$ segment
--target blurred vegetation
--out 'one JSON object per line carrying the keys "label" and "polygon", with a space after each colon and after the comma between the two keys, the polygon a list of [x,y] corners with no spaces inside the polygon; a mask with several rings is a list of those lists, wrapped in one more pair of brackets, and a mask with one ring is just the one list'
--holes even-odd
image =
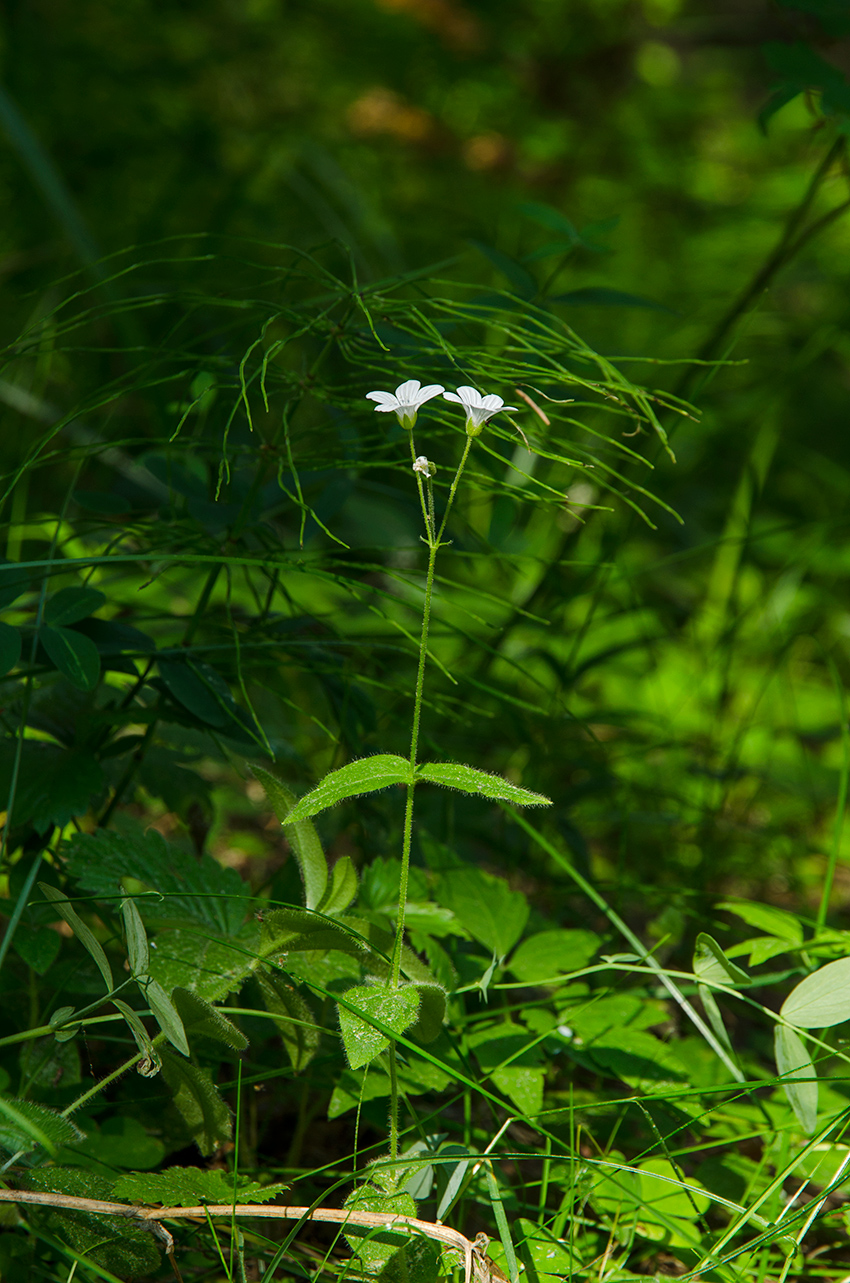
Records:
{"label": "blurred vegetation", "polygon": [[[555,847],[668,964],[687,968],[700,929],[745,955],[743,921],[792,947],[778,986],[843,953],[850,902],[846,686],[850,677],[850,468],[846,408],[850,354],[850,18],[844,0],[223,0],[165,5],[148,0],[10,1],[0,10],[0,342],[0,462],[5,540],[1,788],[8,793],[0,905],[9,922],[0,990],[16,1038],[5,1050],[3,1087],[58,1111],[133,1051],[131,1035],[89,1042],[87,1070],[68,1051],[67,1086],[50,1093],[17,1038],[99,992],[92,965],[33,888],[40,876],[98,904],[90,920],[117,958],[123,929],[109,895],[145,888],[141,833],[152,824],[186,860],[207,853],[238,878],[202,893],[301,903],[296,862],[248,762],[262,763],[302,795],[327,771],[369,754],[407,752],[424,559],[404,433],[363,398],[412,377],[495,390],[521,412],[493,422],[477,445],[440,568],[423,732],[428,757],[472,763],[555,799],[536,840],[495,806],[423,794],[413,889],[423,915],[410,940],[453,996],[452,1030],[470,1051],[480,996],[517,1011],[507,984],[545,979],[545,969],[499,969],[516,942],[474,933],[448,872],[477,865],[530,906],[529,932],[590,927],[612,952],[625,945],[551,854]],[[340,1122],[362,1086],[326,1046],[303,1091],[294,1070],[264,1113],[254,1103],[242,1168],[308,1182],[304,1202],[325,1192],[323,1146],[345,1180],[356,1144]],[[391,793],[331,810],[317,824],[331,863],[350,856],[362,879],[357,911],[380,932],[391,925],[403,807]],[[575,1050],[571,1081],[546,1043],[546,1100],[563,1102],[576,1085],[594,1144],[632,1160],[687,1124],[679,1113],[595,1115],[592,1104],[644,1083]],[[160,1079],[120,1087],[116,1118],[142,1120],[158,1161],[198,1161],[185,1114],[158,1127]],[[419,424],[416,444],[437,462],[440,503],[463,435],[444,406]],[[751,1011],[732,1025],[747,1078],[774,1074],[766,1024]],[[466,1089],[451,1138],[483,1148],[498,1128]],[[803,1146],[798,1104],[770,1096],[775,1146]],[[244,1016],[257,1082],[280,1060],[259,1017]],[[131,844],[100,880],[84,870],[98,832]],[[653,980],[643,977],[638,1035],[666,1019]],[[548,1175],[512,1195],[512,1215],[546,1208]],[[381,1143],[386,1089],[362,1104],[367,1145]],[[676,1073],[701,1086],[715,1084],[689,1037]],[[789,911],[796,926],[747,918],[741,899]],[[620,1216],[612,1191],[590,1197],[597,1228]],[[766,1125],[749,1098],[724,1138]],[[650,1233],[628,1268],[664,1269]],[[533,1094],[497,1082],[531,1127]],[[552,993],[541,1006],[590,1041]],[[237,1058],[213,1071],[232,1102]],[[683,1269],[697,1267],[696,1246],[673,1239]],[[199,1145],[207,1156],[227,1140],[224,1123]],[[552,1032],[523,1011],[524,1038]],[[319,1024],[334,1023],[325,973]],[[842,1077],[821,1045],[818,1073]],[[573,1119],[545,1143],[574,1142]],[[539,1153],[529,1130],[511,1143]],[[775,965],[769,943],[750,963]],[[486,1203],[480,1174],[470,1203]]]}

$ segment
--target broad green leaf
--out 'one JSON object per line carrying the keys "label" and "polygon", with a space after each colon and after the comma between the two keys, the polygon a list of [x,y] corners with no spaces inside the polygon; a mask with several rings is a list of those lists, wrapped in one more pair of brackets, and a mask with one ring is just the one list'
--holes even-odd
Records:
{"label": "broad green leaf", "polygon": [[137,978],[141,990],[157,1023],[171,1044],[186,1057],[190,1055],[186,1033],[179,1015],[174,1005],[162,985],[150,975]]}
{"label": "broad green leaf", "polygon": [[803,928],[798,918],[785,910],[747,900],[730,898],[720,902],[716,907],[734,914],[750,925],[758,928],[770,935],[784,939],[793,945],[800,945],[803,941]]}
{"label": "broad green leaf", "polygon": [[69,1040],[57,1041],[51,1034],[43,1037],[27,1041],[21,1045],[19,1056],[20,1077],[20,1088],[27,1096],[38,1100],[45,1097],[50,1101],[57,1088],[64,1090],[77,1085],[81,1080],[80,1056],[76,1043]]}
{"label": "broad green leaf", "polygon": [[299,992],[274,974],[259,972],[256,977],[267,1009],[273,1017],[293,1069],[297,1072],[303,1071],[314,1057],[319,1047],[321,1030],[309,1005]]}
{"label": "broad green leaf", "polygon": [[231,1173],[213,1169],[201,1169],[196,1167],[174,1166],[161,1173],[133,1173],[120,1177],[114,1184],[112,1193],[115,1198],[148,1205],[183,1206],[200,1203],[225,1204],[233,1202],[235,1193],[237,1203],[266,1203],[288,1188],[284,1183],[262,1185],[243,1176],[234,1177]]}
{"label": "broad green leaf", "polygon": [[531,1116],[541,1111],[543,1100],[544,1069],[542,1063],[542,1053],[532,1034],[522,1026],[509,1021],[501,1021],[470,1034],[469,1042],[484,1073],[491,1078],[497,1089],[510,1098],[521,1112]]}
{"label": "broad green leaf", "polygon": [[394,784],[408,784],[411,779],[410,762],[399,756],[387,754],[379,754],[374,756],[354,761],[328,775],[312,790],[302,798],[288,816],[288,823],[293,824],[309,818],[348,798],[381,790]]}
{"label": "broad green leaf", "polygon": [[60,590],[47,600],[44,609],[44,623],[56,627],[66,626],[77,622],[87,617],[102,606],[107,601],[103,592],[89,587],[70,586]]}
{"label": "broad green leaf", "polygon": [[778,1075],[783,1078],[791,1077],[810,1081],[783,1082],[783,1087],[790,1104],[803,1130],[808,1134],[814,1133],[817,1124],[818,1084],[815,1069],[806,1047],[796,1032],[786,1026],[777,1024],[775,1028],[775,1053]]}
{"label": "broad green leaf", "polygon": [[[345,1230],[345,1237],[354,1255],[359,1258],[368,1272],[373,1273],[390,1259],[410,1239],[410,1230],[360,1230],[352,1226]],[[412,1197],[404,1192],[389,1194],[370,1185],[364,1185],[355,1189],[344,1202],[345,1209],[415,1217],[417,1213],[416,1204]]]}
{"label": "broad green leaf", "polygon": [[[98,1269],[108,1271],[107,1278],[146,1278],[159,1270],[160,1255],[156,1240],[145,1227],[135,1225],[128,1219],[77,1211],[30,1208],[27,1215],[43,1234],[63,1240],[89,1264],[85,1272],[95,1277]],[[35,1190],[110,1201],[112,1182],[95,1173],[79,1167],[52,1167],[27,1172],[26,1185]]]}
{"label": "broad green leaf", "polygon": [[523,941],[517,948],[509,962],[509,969],[519,980],[535,983],[554,978],[580,970],[587,965],[600,946],[600,937],[593,932],[580,929],[556,929],[538,933]]}
{"label": "broad green leaf", "polygon": [[54,1158],[60,1146],[72,1144],[82,1138],[83,1134],[72,1122],[51,1109],[30,1101],[0,1096],[0,1147],[14,1153],[20,1150],[27,1152],[40,1145]]}
{"label": "broad green leaf", "polygon": [[534,1278],[536,1274],[542,1283],[548,1283],[552,1277],[569,1278],[576,1274],[580,1265],[580,1259],[568,1238],[564,1240],[560,1239],[549,1229],[525,1218],[519,1218],[516,1224],[520,1237],[520,1254],[531,1261],[535,1273],[528,1272],[527,1277]]}
{"label": "broad green leaf", "polygon": [[94,834],[77,834],[68,845],[68,873],[81,888],[103,895],[113,894],[123,878],[130,877],[157,892],[156,896],[136,898],[135,902],[144,922],[158,926],[178,926],[197,924],[219,936],[234,937],[239,933],[251,908],[250,890],[234,869],[223,867],[207,855],[198,860],[189,850],[169,844],[157,830],[128,829],[124,831],[100,830]]}
{"label": "broad green leaf", "polygon": [[732,986],[748,983],[749,979],[746,973],[727,958],[719,944],[710,936],[701,932],[697,937],[693,961],[694,973],[703,984],[717,983]]}
{"label": "broad green leaf", "polygon": [[343,913],[355,898],[358,890],[358,880],[357,873],[349,856],[341,856],[332,867],[329,883],[321,900],[316,907],[322,912],[330,916]]}
{"label": "broad green leaf", "polygon": [[162,1073],[172,1092],[175,1105],[182,1117],[190,1135],[204,1156],[211,1154],[215,1148],[231,1140],[232,1122],[230,1110],[213,1083],[210,1070],[198,1067],[163,1050],[162,1055]]}
{"label": "broad green leaf", "polygon": [[58,956],[61,946],[61,937],[58,933],[47,928],[32,928],[20,922],[13,940],[15,950],[28,966],[32,967],[38,976],[43,976]]}
{"label": "broad green leaf", "polygon": [[[31,822],[36,831],[43,834],[54,824],[64,828],[73,818],[84,816],[104,788],[104,773],[99,763],[88,750],[80,748],[67,749],[53,744],[27,740],[23,744],[14,810],[15,825]],[[8,797],[15,760],[15,746],[11,740],[0,748],[0,795]],[[114,883],[110,889],[114,894]]]}
{"label": "broad green leaf", "polygon": [[[652,1158],[640,1163],[640,1216],[642,1220],[650,1220],[666,1226],[669,1217],[691,1221],[704,1214],[710,1206],[710,1199],[696,1188],[697,1182],[691,1179],[685,1180],[666,1158]],[[681,1188],[686,1184],[688,1188]]]}
{"label": "broad green leaf", "polygon": [[200,666],[188,660],[174,659],[159,659],[158,665],[160,676],[169,694],[181,705],[201,721],[214,727],[223,728],[230,719],[229,704],[233,703],[229,689],[220,677],[207,665]]}
{"label": "broad green leaf", "polygon": [[235,934],[225,939],[211,935],[208,929],[181,929],[161,931],[156,938],[156,948],[151,955],[151,973],[168,993],[179,986],[211,1002],[219,1000],[238,989],[255,968],[260,939],[260,923],[251,920]]}
{"label": "broad green leaf", "polygon": [[123,1115],[106,1118],[100,1126],[92,1122],[84,1139],[73,1147],[75,1154],[82,1154],[97,1162],[124,1169],[148,1169],[158,1166],[165,1154],[165,1145],[156,1137],[151,1135],[137,1119]]}
{"label": "broad green leaf", "polygon": [[107,990],[111,993],[114,987],[110,967],[104,951],[92,932],[80,918],[64,894],[49,884],[40,881],[38,885],[47,900],[51,902],[65,922],[69,925],[75,936],[92,957],[104,980]]}
{"label": "broad green leaf", "polygon": [[438,1037],[442,1029],[446,1011],[447,996],[445,990],[436,983],[421,983],[414,984],[420,995],[420,1002],[417,1021],[411,1028],[410,1035],[413,1039],[428,1044]]}
{"label": "broad green leaf", "polygon": [[635,1029],[614,1029],[596,1038],[586,1049],[593,1061],[603,1071],[645,1094],[661,1094],[687,1085],[687,1075],[673,1048],[647,1032]]}
{"label": "broad green leaf", "polygon": [[397,1034],[403,1034],[416,1022],[420,1001],[420,993],[416,987],[409,985],[396,989],[383,985],[354,986],[344,993],[345,1006],[341,1002],[338,1007],[340,1026],[346,1055],[351,1069],[357,1069],[369,1063],[390,1045],[390,1038],[369,1022],[371,1017]]}
{"label": "broad green leaf", "polygon": [[197,994],[176,986],[171,993],[171,1000],[178,1013],[187,1037],[204,1037],[223,1044],[234,1050],[243,1051],[248,1047],[248,1039],[225,1015],[222,1011]]}
{"label": "broad green leaf", "polygon": [[483,796],[491,799],[507,801],[516,806],[548,806],[552,804],[550,799],[520,787],[501,777],[457,763],[424,764],[417,768],[417,780],[431,782],[469,794]]}
{"label": "broad green leaf", "polygon": [[44,626],[40,631],[39,640],[53,664],[74,686],[84,691],[91,691],[96,687],[100,674],[100,656],[93,642],[87,637],[71,628]]}
{"label": "broad green leaf", "polygon": [[135,903],[132,899],[124,899],[121,904],[121,911],[124,925],[130,971],[137,978],[147,975],[150,963],[150,956],[147,933]]}
{"label": "broad green leaf", "polygon": [[370,948],[366,942],[340,922],[316,912],[294,908],[284,908],[269,911],[263,915],[261,949],[263,957],[271,957],[279,952],[284,953],[335,949],[361,957]]}
{"label": "broad green leaf", "polygon": [[439,879],[437,885],[437,899],[452,911],[471,936],[499,958],[505,957],[520,937],[528,919],[529,906],[522,892],[511,890],[504,879],[469,865],[446,871]]}
{"label": "broad green leaf", "polygon": [[782,1006],[780,1015],[790,1024],[804,1028],[816,1028],[834,1026],[850,1018],[850,956],[828,964],[807,977],[795,987]]}
{"label": "broad green leaf", "polygon": [[21,634],[19,630],[4,622],[0,621],[0,676],[5,676],[16,666],[20,659],[22,646]]}
{"label": "broad green leaf", "polygon": [[445,1277],[440,1268],[441,1253],[439,1245],[433,1240],[420,1234],[411,1238],[404,1246],[396,1250],[386,1263],[378,1276],[378,1283],[435,1283],[435,1280]]}
{"label": "broad green leaf", "polygon": [[308,820],[290,824],[287,817],[297,804],[297,798],[286,785],[261,767],[255,765],[251,767],[252,773],[261,785],[283,827],[287,839],[298,862],[304,886],[306,908],[311,909],[318,908],[325,895],[328,879],[327,863],[322,846],[313,824]]}

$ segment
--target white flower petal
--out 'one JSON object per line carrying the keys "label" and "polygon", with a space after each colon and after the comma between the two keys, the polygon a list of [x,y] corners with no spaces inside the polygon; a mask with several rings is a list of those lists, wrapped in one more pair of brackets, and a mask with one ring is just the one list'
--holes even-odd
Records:
{"label": "white flower petal", "polygon": [[381,403],[377,408],[384,409],[395,409],[398,403],[396,398],[393,394],[383,391],[372,391],[365,394],[366,398]]}
{"label": "white flower petal", "polygon": [[478,391],[474,388],[468,385],[458,386],[457,391],[459,398],[463,404],[472,407],[482,407],[482,399]]}
{"label": "white flower petal", "polygon": [[447,391],[443,391],[443,398],[449,401],[460,404],[464,404],[462,398],[454,393]]}
{"label": "white flower petal", "polygon": [[503,407],[504,403],[502,398],[494,394],[490,394],[483,397],[481,403],[483,407],[487,409],[490,413],[494,413]]}
{"label": "white flower petal", "polygon": [[420,405],[444,392],[443,385],[427,385],[420,390],[417,396],[417,401]]}
{"label": "white flower petal", "polygon": [[400,404],[408,405],[415,404],[418,400],[419,390],[421,386],[419,380],[409,380],[397,386],[395,394]]}

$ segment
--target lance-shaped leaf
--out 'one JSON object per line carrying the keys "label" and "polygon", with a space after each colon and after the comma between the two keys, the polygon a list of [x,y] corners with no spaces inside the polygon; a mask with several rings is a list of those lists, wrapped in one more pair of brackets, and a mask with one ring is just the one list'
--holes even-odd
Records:
{"label": "lance-shaped leaf", "polygon": [[183,1023],[177,1010],[162,985],[150,976],[138,978],[140,987],[153,1015],[169,1042],[185,1056],[189,1057],[189,1047]]}
{"label": "lance-shaped leaf", "polygon": [[171,996],[171,1000],[179,1015],[187,1035],[205,1037],[217,1042],[222,1043],[237,1051],[245,1050],[248,1045],[247,1037],[217,1008],[200,996],[181,987],[174,987]]}
{"label": "lance-shaped leaf", "polygon": [[139,1074],[144,1077],[153,1077],[158,1073],[161,1067],[161,1060],[139,1016],[128,1004],[117,998],[113,998],[112,1002],[123,1016],[144,1059],[136,1067]]}
{"label": "lance-shaped leaf", "polygon": [[39,887],[46,898],[51,902],[77,938],[93,959],[104,980],[107,990],[111,993],[114,987],[110,966],[101,945],[73,908],[65,895],[50,884],[39,882]]}
{"label": "lance-shaped leaf", "polygon": [[412,780],[410,762],[397,755],[379,754],[353,762],[326,776],[316,787],[303,797],[288,815],[287,822],[293,824],[309,818],[348,798],[380,790],[395,784],[408,784]]}
{"label": "lance-shaped leaf", "polygon": [[316,829],[309,820],[291,824],[289,816],[299,802],[289,788],[269,772],[258,766],[252,766],[252,772],[262,787],[284,829],[286,837],[297,859],[304,885],[305,903],[308,910],[317,908],[325,895],[328,879],[327,863]]}
{"label": "lance-shaped leaf", "polygon": [[356,897],[358,888],[358,877],[350,857],[342,856],[334,865],[331,871],[330,880],[323,896],[317,907],[322,912],[331,916],[342,913]]}
{"label": "lance-shaped leaf", "polygon": [[72,1144],[82,1139],[83,1133],[71,1122],[53,1110],[41,1105],[19,1099],[0,1096],[0,1146],[11,1151],[29,1151],[41,1144],[51,1155],[55,1156],[59,1146]]}
{"label": "lance-shaped leaf", "polygon": [[522,788],[501,777],[457,763],[424,764],[417,768],[417,780],[428,781],[469,794],[477,794],[491,799],[507,801],[516,806],[547,806],[552,804],[549,798]]}
{"label": "lance-shaped leaf", "polygon": [[285,984],[276,976],[261,972],[256,976],[267,1009],[272,1016],[294,1070],[299,1073],[309,1064],[318,1049],[321,1032],[314,1015],[304,998],[291,986]]}
{"label": "lance-shaped leaf", "polygon": [[162,1055],[162,1073],[173,1094],[174,1104],[181,1115],[191,1136],[204,1156],[211,1154],[216,1147],[231,1139],[232,1123],[230,1110],[213,1083],[210,1070],[198,1068],[189,1062],[164,1051]]}
{"label": "lance-shaped leaf", "polygon": [[420,992],[416,986],[406,986],[396,989],[382,985],[354,986],[346,992],[338,1008],[341,1032],[347,1058],[352,1069],[358,1069],[369,1063],[390,1045],[390,1038],[376,1024],[386,1027],[395,1034],[402,1034],[416,1022],[420,1003]]}
{"label": "lance-shaped leaf", "polygon": [[270,911],[263,916],[260,952],[263,957],[271,957],[278,952],[285,953],[290,952],[334,949],[360,956],[369,951],[369,944],[352,931],[319,913],[300,909],[285,908]]}
{"label": "lance-shaped leaf", "polygon": [[783,1078],[788,1077],[799,1080],[783,1082],[783,1087],[794,1112],[804,1131],[809,1134],[814,1133],[817,1123],[818,1085],[814,1066],[804,1044],[794,1030],[778,1024],[775,1029],[775,1053],[778,1074]]}
{"label": "lance-shaped leaf", "polygon": [[730,986],[735,986],[748,983],[749,978],[746,972],[729,960],[718,943],[710,936],[701,932],[697,937],[693,961],[694,971],[700,982],[707,984],[715,983]]}
{"label": "lance-shaped leaf", "polygon": [[149,949],[146,931],[135,903],[132,899],[124,899],[121,904],[121,911],[124,924],[130,971],[137,977],[146,975],[149,971],[150,961]]}

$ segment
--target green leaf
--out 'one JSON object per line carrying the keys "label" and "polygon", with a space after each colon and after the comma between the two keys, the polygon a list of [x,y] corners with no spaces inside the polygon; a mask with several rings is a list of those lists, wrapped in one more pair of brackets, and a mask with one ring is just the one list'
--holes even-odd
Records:
{"label": "green leaf", "polygon": [[74,1146],[74,1151],[108,1166],[129,1169],[145,1169],[157,1166],[165,1156],[165,1147],[161,1141],[148,1133],[136,1118],[120,1115],[105,1119],[100,1126],[92,1123],[84,1139]]}
{"label": "green leaf", "polygon": [[231,1113],[212,1081],[211,1070],[197,1067],[185,1060],[179,1059],[169,1052],[162,1051],[162,1073],[172,1092],[175,1106],[181,1115],[192,1138],[204,1156],[211,1154],[215,1148],[230,1140],[232,1129]]}
{"label": "green leaf", "polygon": [[221,999],[238,989],[255,967],[260,938],[260,924],[252,920],[233,935],[225,939],[211,935],[209,929],[181,929],[162,931],[156,936],[156,948],[151,957],[151,973],[168,992],[179,986],[211,1002]]}
{"label": "green leaf", "polygon": [[523,1026],[506,1020],[477,1029],[469,1036],[469,1043],[483,1072],[490,1077],[497,1088],[511,1099],[521,1112],[532,1116],[541,1110],[543,1102],[544,1069],[541,1063],[542,1053],[539,1046],[528,1046],[535,1040]]}
{"label": "green leaf", "polygon": [[50,884],[39,882],[39,887],[46,899],[52,903],[62,918],[70,927],[76,937],[92,957],[102,976],[108,992],[112,992],[114,986],[110,967],[103,949],[91,931],[80,918],[64,894]]}
{"label": "green leaf", "polygon": [[181,1019],[174,1005],[162,985],[151,976],[137,978],[141,990],[157,1023],[171,1044],[187,1058],[190,1054],[185,1030]]}
{"label": "green leaf", "polygon": [[319,913],[295,908],[286,908],[269,911],[263,915],[261,951],[264,957],[279,952],[324,951],[333,949],[360,956],[369,951],[369,944],[339,921],[328,918]]}
{"label": "green leaf", "polygon": [[144,921],[158,925],[200,925],[219,936],[234,937],[240,932],[250,908],[249,889],[234,869],[225,868],[207,855],[198,860],[190,851],[170,844],[155,830],[128,829],[122,832],[101,829],[95,834],[77,834],[69,843],[67,868],[70,875],[80,887],[100,895],[112,895],[123,877],[131,877],[160,894],[146,898],[138,898],[135,903]]}
{"label": "green leaf", "polygon": [[[127,1219],[78,1211],[29,1208],[27,1219],[32,1219],[40,1232],[58,1236],[92,1266],[86,1273],[94,1273],[96,1267],[108,1271],[111,1278],[145,1278],[159,1270],[160,1257],[154,1236],[145,1228]],[[74,1168],[51,1167],[27,1173],[26,1185],[35,1190],[108,1201],[111,1195],[112,1185],[110,1181],[90,1171]]]}
{"label": "green leaf", "polygon": [[25,570],[21,570],[17,563],[7,561],[5,558],[0,558],[0,610],[4,610],[28,590],[30,583],[29,575]]}
{"label": "green leaf", "polygon": [[355,898],[358,890],[358,880],[357,873],[349,856],[341,856],[334,865],[331,871],[329,884],[320,902],[316,908],[331,917],[343,913]]}
{"label": "green leaf", "polygon": [[468,865],[448,871],[440,877],[437,884],[437,899],[452,911],[473,938],[485,945],[488,950],[499,958],[505,957],[521,936],[529,916],[529,907],[523,893],[510,889],[504,879]]}
{"label": "green leaf", "polygon": [[0,621],[0,676],[5,676],[18,664],[21,655],[22,641],[20,631],[5,622]]}
{"label": "green leaf", "polygon": [[378,1276],[379,1283],[433,1283],[437,1279],[445,1277],[439,1268],[441,1256],[439,1245],[430,1238],[421,1235],[412,1238],[389,1258]]}
{"label": "green leaf", "polygon": [[[104,786],[104,772],[91,753],[78,748],[66,749],[53,744],[26,740],[23,745],[14,810],[15,826],[31,823],[38,833],[45,833],[53,824],[64,828],[73,818],[84,816]],[[10,739],[0,749],[0,795],[8,797],[15,759],[14,742]]]}
{"label": "green leaf", "polygon": [[34,929],[20,922],[14,937],[14,948],[23,961],[35,971],[37,975],[43,976],[56,959],[61,947],[61,936],[55,931],[45,928]]}
{"label": "green leaf", "polygon": [[79,586],[70,586],[60,590],[47,600],[44,609],[43,619],[45,624],[57,627],[70,625],[91,615],[105,603],[106,597],[101,591],[92,588]]}
{"label": "green leaf", "polygon": [[434,783],[470,794],[477,794],[492,799],[508,801],[516,806],[547,806],[552,804],[550,799],[520,787],[501,777],[456,763],[425,764],[417,768],[417,779]]}
{"label": "green leaf", "polygon": [[291,986],[287,985],[273,973],[259,972],[257,978],[266,1008],[273,1017],[292,1067],[297,1074],[305,1069],[317,1052],[321,1037],[321,1030],[311,1009],[305,999]]}
{"label": "green leaf", "polygon": [[717,908],[734,914],[750,925],[758,928],[770,935],[781,938],[793,945],[800,945],[803,941],[803,930],[802,925],[796,916],[784,910],[752,901],[730,898],[718,903]]}
{"label": "green leaf", "polygon": [[410,1036],[420,1042],[429,1043],[438,1037],[442,1030],[446,1009],[447,997],[446,992],[439,984],[418,982],[413,986],[419,991],[420,1001],[417,1022],[411,1027]]}
{"label": "green leaf", "polygon": [[749,983],[748,974],[728,959],[719,944],[710,936],[701,932],[697,937],[693,961],[693,972],[703,984],[715,983],[731,986]]}
{"label": "green leaf", "polygon": [[539,202],[527,202],[519,206],[521,212],[543,226],[558,233],[574,245],[579,243],[580,238],[577,229],[567,217],[553,207]]}
{"label": "green leaf", "polygon": [[808,1134],[814,1133],[817,1124],[818,1090],[817,1076],[810,1055],[798,1034],[786,1026],[777,1024],[775,1028],[775,1055],[778,1075],[783,1078],[792,1077],[811,1081],[783,1082],[783,1087],[790,1104],[803,1130]]}
{"label": "green leaf", "polygon": [[397,755],[379,754],[355,761],[329,774],[312,790],[302,798],[288,816],[288,823],[293,824],[311,817],[347,798],[381,790],[394,784],[408,784],[411,780],[410,762]]}
{"label": "green leaf", "polygon": [[123,1000],[113,997],[112,1002],[124,1018],[140,1052],[143,1053],[144,1058],[137,1066],[137,1072],[144,1077],[152,1077],[161,1070],[161,1060],[138,1014]]}
{"label": "green leaf", "polygon": [[248,1047],[248,1039],[221,1011],[199,995],[181,987],[174,987],[171,996],[171,1000],[178,1013],[188,1037],[204,1037],[223,1044],[234,1050],[243,1051]]}
{"label": "green leaf", "polygon": [[161,1173],[129,1174],[121,1177],[115,1182],[112,1192],[115,1198],[148,1205],[183,1206],[201,1203],[224,1204],[233,1203],[235,1191],[236,1203],[266,1203],[289,1187],[283,1184],[262,1185],[245,1177],[221,1171],[194,1167],[174,1166]]}
{"label": "green leaf", "polygon": [[[397,1034],[402,1034],[416,1022],[420,1001],[420,992],[415,986],[407,985],[397,989],[382,985],[354,986],[344,994],[346,1006],[339,1004],[339,1021],[346,1054],[351,1069],[357,1069],[369,1063],[390,1045],[390,1038],[368,1021],[371,1017]],[[356,1012],[350,1010],[348,1004],[356,1008]]]}
{"label": "green leaf", "polygon": [[29,1152],[40,1144],[50,1155],[55,1157],[60,1146],[71,1144],[81,1139],[83,1134],[72,1122],[47,1107],[24,1100],[0,1096],[0,1147],[12,1152],[22,1151]]}
{"label": "green leaf", "polygon": [[514,291],[524,299],[532,299],[537,293],[538,288],[534,276],[517,261],[494,247],[475,239],[470,238],[468,243],[476,249],[494,265],[507,279],[513,287]]}
{"label": "green leaf", "polygon": [[807,977],[794,988],[782,1006],[780,1014],[790,1024],[804,1028],[818,1028],[836,1025],[850,1019],[850,956],[828,964]]}
{"label": "green leaf", "polygon": [[94,690],[100,675],[100,658],[96,646],[88,637],[69,628],[46,626],[40,630],[39,640],[50,659],[60,673],[79,689],[86,691]]}
{"label": "green leaf", "polygon": [[711,989],[705,985],[698,983],[697,990],[710,1024],[719,1041],[731,1056],[733,1052],[730,1038],[723,1019],[722,1014]]}
{"label": "green leaf", "polygon": [[70,1041],[59,1042],[51,1035],[22,1043],[19,1056],[21,1079],[21,1089],[30,1097],[37,1099],[46,1096],[49,1101],[57,1088],[64,1089],[78,1085],[81,1080],[80,1056],[76,1044]]}
{"label": "green leaf", "polygon": [[137,978],[147,975],[150,963],[148,940],[144,925],[135,903],[132,899],[124,899],[121,904],[121,911],[124,925],[130,971]]}
{"label": "green leaf", "polygon": [[580,929],[557,929],[538,933],[523,941],[512,956],[509,963],[509,970],[520,980],[535,984],[583,969],[597,951],[601,943],[600,937],[593,932]]}
{"label": "green leaf", "polygon": [[[393,1257],[408,1241],[411,1231],[400,1229],[375,1231],[352,1226],[345,1229],[345,1237],[354,1255],[358,1258],[369,1273],[373,1273]],[[370,1185],[357,1187],[346,1199],[344,1206],[349,1210],[415,1217],[417,1213],[416,1204],[412,1197],[404,1192],[389,1194]]]}
{"label": "green leaf", "polygon": [[298,862],[304,887],[306,908],[316,909],[324,897],[328,881],[327,862],[316,829],[308,819],[297,823],[289,823],[287,817],[297,804],[297,799],[290,789],[262,767],[252,766],[252,773],[261,785],[279,820],[283,826],[286,837]]}
{"label": "green leaf", "polygon": [[[710,1199],[700,1192],[682,1189],[683,1177],[666,1158],[653,1158],[640,1163],[640,1217],[666,1226],[670,1217],[690,1221],[706,1213],[710,1205]],[[698,1183],[689,1178],[687,1185],[691,1188]]]}
{"label": "green leaf", "polygon": [[649,298],[610,288],[599,286],[595,287],[585,287],[549,297],[549,302],[575,306],[594,306],[635,308],[660,312],[670,315],[680,315],[674,309]]}

